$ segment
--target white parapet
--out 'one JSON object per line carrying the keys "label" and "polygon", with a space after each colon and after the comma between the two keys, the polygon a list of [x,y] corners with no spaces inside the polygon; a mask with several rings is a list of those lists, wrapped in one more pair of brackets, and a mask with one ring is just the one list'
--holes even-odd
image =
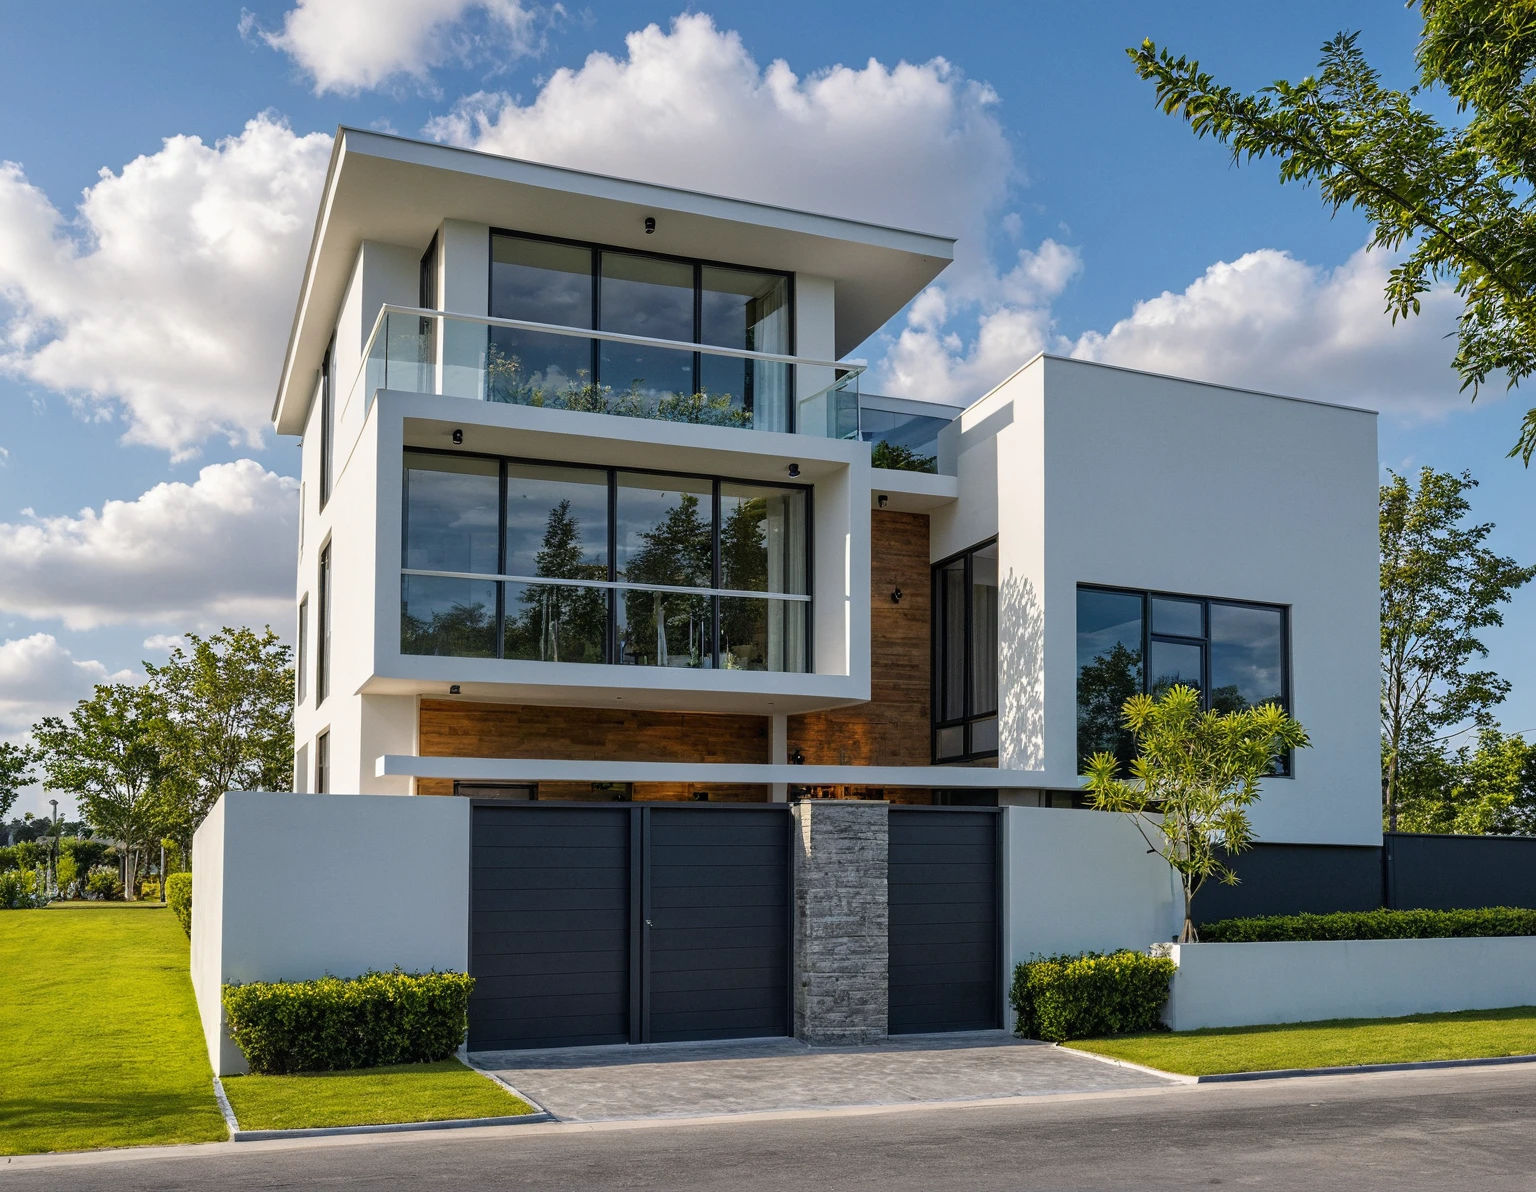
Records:
{"label": "white parapet", "polygon": [[1178,967],[1163,1018],[1173,1030],[1358,1018],[1392,1017],[1423,1013],[1487,1009],[1536,1004],[1536,937],[1500,937],[1256,943],[1208,943],[1176,945],[1170,951]]}
{"label": "white parapet", "polygon": [[245,1072],[244,1057],[225,1033],[220,997],[223,985],[236,982],[314,979],[328,974],[347,978],[372,969],[467,971],[469,947],[470,804],[469,800],[231,792],[221,798],[194,836],[191,976],[215,1075]]}

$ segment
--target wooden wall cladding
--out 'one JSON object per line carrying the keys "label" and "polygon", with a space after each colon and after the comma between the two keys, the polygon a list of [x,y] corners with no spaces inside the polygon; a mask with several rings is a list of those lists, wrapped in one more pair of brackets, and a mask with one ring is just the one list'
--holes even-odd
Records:
{"label": "wooden wall cladding", "polygon": [[[864,705],[788,717],[788,745],[791,755],[799,748],[807,764],[889,765],[930,765],[931,635],[931,571],[929,557],[929,521],[927,515],[875,510],[871,516],[871,700]],[[899,587],[903,594],[900,603],[893,602],[890,594]]]}
{"label": "wooden wall cladding", "polygon": [[[419,755],[432,756],[662,762],[766,764],[770,759],[770,725],[767,718],[758,716],[496,704],[423,699],[419,711]],[[694,789],[683,784],[637,783],[634,799],[691,799]],[[766,797],[764,787],[709,785],[711,799],[758,801]],[[417,794],[453,794],[451,780],[419,779],[416,784]],[[541,797],[572,798],[579,784],[542,784]]]}

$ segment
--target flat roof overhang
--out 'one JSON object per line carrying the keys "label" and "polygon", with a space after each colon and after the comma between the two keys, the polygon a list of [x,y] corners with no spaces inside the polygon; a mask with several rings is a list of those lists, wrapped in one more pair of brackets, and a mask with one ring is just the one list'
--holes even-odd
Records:
{"label": "flat roof overhang", "polygon": [[[591,173],[344,127],[338,128],[271,417],[279,434],[300,434],[314,380],[360,244],[366,240],[426,248],[442,220],[451,219],[636,249],[825,276],[835,282],[836,355],[844,356],[891,318],[953,260],[954,239]],[[642,225],[646,215],[657,216],[656,234],[647,236]]]}
{"label": "flat roof overhang", "polygon": [[594,760],[521,759],[382,755],[376,759],[375,776],[448,779],[487,782],[543,782],[566,781],[620,782],[677,782],[701,784],[782,784],[818,786],[856,786],[958,789],[1034,788],[1042,785],[1043,772],[968,766],[886,766],[637,762]]}

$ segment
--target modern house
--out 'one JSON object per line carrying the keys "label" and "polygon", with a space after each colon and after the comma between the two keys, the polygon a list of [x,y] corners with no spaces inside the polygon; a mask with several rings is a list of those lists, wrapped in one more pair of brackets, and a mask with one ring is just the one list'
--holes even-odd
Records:
{"label": "modern house", "polygon": [[[400,824],[462,824],[463,851],[415,870],[443,874],[450,921],[424,922],[480,980],[471,1047],[806,1032],[861,1003],[859,1033],[1000,1024],[1004,963],[1030,950],[1166,938],[1167,877],[1118,817],[1077,812],[1082,754],[1126,747],[1115,713],[1126,695],[1183,681],[1224,709],[1278,699],[1307,727],[1314,744],[1267,783],[1253,820],[1260,840],[1355,854],[1379,846],[1375,416],[1369,412],[1038,355],[967,409],[869,394],[851,354],[945,270],[952,239],[344,129],[336,141],[272,415],[277,432],[302,440],[295,792],[438,797],[387,801]],[[879,991],[852,986],[818,958],[817,889],[847,880],[866,905]],[[216,819],[226,914],[236,801]],[[358,800],[334,800],[322,815],[367,818]],[[218,980],[255,972],[225,957]],[[366,964],[426,963],[376,951]],[[845,850],[817,853],[819,830]]]}

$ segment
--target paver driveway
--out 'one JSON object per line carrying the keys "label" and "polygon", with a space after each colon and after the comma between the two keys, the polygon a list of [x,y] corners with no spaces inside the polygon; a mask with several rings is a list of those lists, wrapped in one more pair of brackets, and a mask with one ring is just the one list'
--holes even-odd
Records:
{"label": "paver driveway", "polygon": [[1112,1066],[1069,1052],[995,1032],[898,1037],[870,1046],[811,1047],[792,1039],[546,1050],[470,1053],[473,1065],[493,1072],[562,1120],[588,1121],[969,1100],[1158,1087],[1170,1082],[1143,1072]]}

